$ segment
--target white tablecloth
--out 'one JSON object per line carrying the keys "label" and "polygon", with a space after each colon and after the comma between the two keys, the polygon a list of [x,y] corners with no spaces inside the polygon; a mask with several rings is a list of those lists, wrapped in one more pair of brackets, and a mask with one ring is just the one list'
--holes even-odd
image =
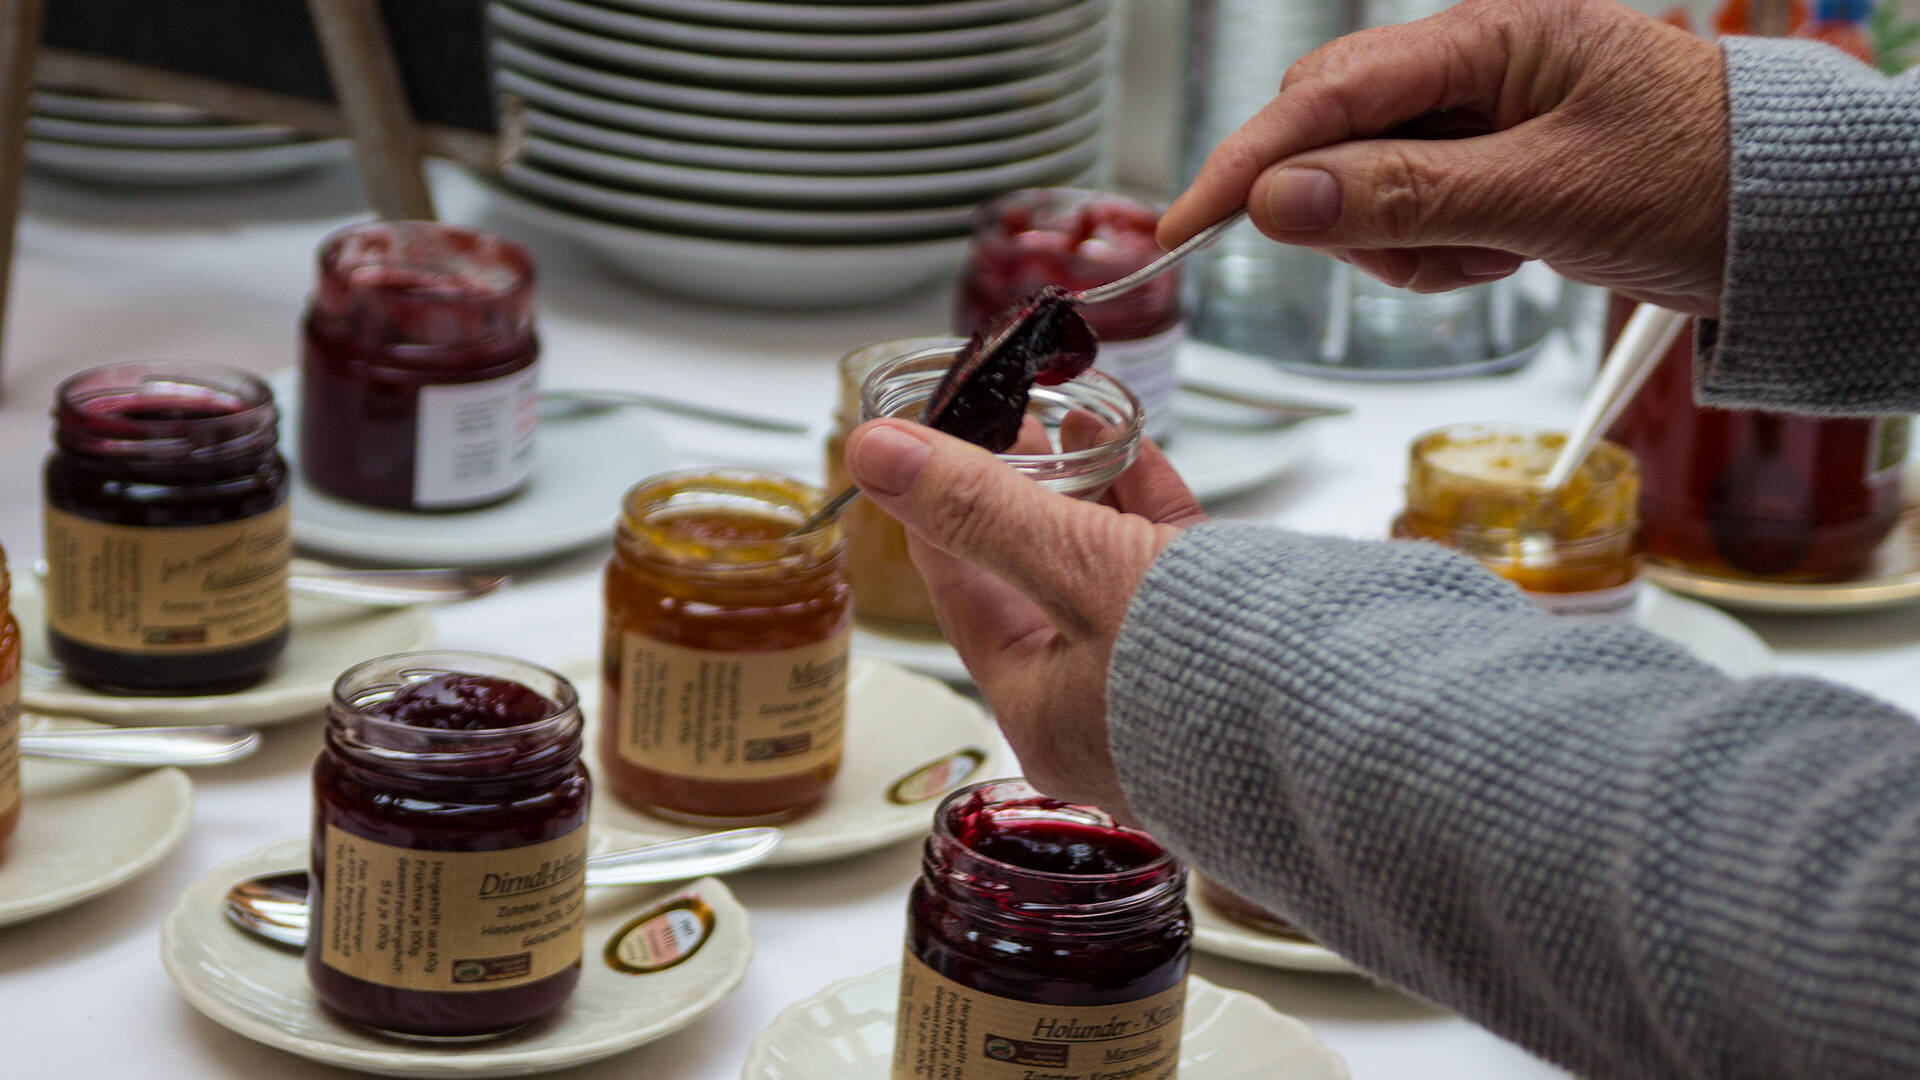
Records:
{"label": "white tablecloth", "polygon": [[[206,358],[267,372],[291,365],[316,242],[331,229],[365,216],[351,169],[256,189],[137,193],[33,180],[20,235],[0,415],[0,539],[17,569],[40,552],[38,466],[47,444],[46,408],[59,378],[97,362],[158,357]],[[0,932],[0,1073],[15,1078],[127,1075],[149,1080],[336,1076],[335,1071],[253,1043],[201,1018],[176,996],[157,958],[156,926],[179,892],[217,863],[307,827],[306,769],[319,745],[317,720],[273,728],[256,759],[196,775],[196,819],[187,840],[157,868],[109,896]],[[942,330],[948,313],[944,290],[860,311],[793,315],[719,308],[646,293],[610,277],[586,254],[543,236],[524,236],[539,257],[545,361],[553,383],[641,387],[824,423],[835,394],[832,360],[854,343]],[[750,873],[732,880],[753,915],[759,952],[743,988],[698,1024],[653,1045],[565,1074],[578,1077],[725,1080],[738,1076],[747,1043],[783,1006],[834,980],[895,962],[900,947],[904,892],[918,870],[913,843],[828,866]],[[1215,508],[1217,512],[1354,535],[1379,535],[1396,504],[1404,450],[1414,432],[1451,420],[1565,421],[1586,377],[1563,350],[1516,376],[1418,387],[1365,387],[1300,381],[1301,392],[1358,402],[1355,416],[1322,424],[1313,456],[1268,488]],[[1563,1075],[1447,1012],[1356,978],[1290,974],[1200,956],[1195,970],[1214,981],[1253,992],[1303,1021],[1347,1059],[1356,1080],[1516,1080]],[[599,548],[526,570],[508,592],[437,613],[442,643],[555,661],[597,648]],[[1822,673],[1920,709],[1920,608],[1873,615],[1754,622],[1790,670]],[[661,421],[689,465],[748,459],[817,477],[819,438],[751,437],[694,423]],[[436,173],[443,218],[521,233],[486,211],[484,195],[461,175]]]}

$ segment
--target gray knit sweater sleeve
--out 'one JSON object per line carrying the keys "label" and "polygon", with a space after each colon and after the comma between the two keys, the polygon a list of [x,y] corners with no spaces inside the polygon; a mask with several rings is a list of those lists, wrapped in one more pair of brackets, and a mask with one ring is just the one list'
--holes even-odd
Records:
{"label": "gray knit sweater sleeve", "polygon": [[1920,409],[1920,151],[1920,68],[1891,80],[1843,54],[1814,42],[1734,37],[1723,41],[1730,109],[1731,155],[1727,259],[1721,323],[1702,325],[1696,392],[1707,403],[1831,413],[1911,412]]}
{"label": "gray knit sweater sleeve", "polygon": [[1594,1080],[1713,1077],[1746,1080],[1920,1077],[1920,726],[1895,709],[1858,693],[1806,678],[1729,679],[1649,632],[1540,615],[1508,584],[1436,545],[1313,538],[1253,524],[1213,524],[1187,531],[1157,559],[1133,601],[1109,671],[1110,743],[1132,806],[1151,830],[1197,866],[1294,919],[1359,964]]}

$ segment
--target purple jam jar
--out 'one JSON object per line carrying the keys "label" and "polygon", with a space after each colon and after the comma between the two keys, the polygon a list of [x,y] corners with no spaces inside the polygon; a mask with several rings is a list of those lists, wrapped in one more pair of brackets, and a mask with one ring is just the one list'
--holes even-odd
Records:
{"label": "purple jam jar", "polygon": [[307,972],[319,998],[331,1010],[364,1026],[415,1039],[477,1039],[505,1034],[559,1008],[580,980],[585,920],[583,878],[591,781],[580,759],[582,719],[575,690],[562,676],[529,663],[478,653],[426,652],[386,656],[351,668],[335,683],[322,752],[314,765],[315,814],[312,832]]}
{"label": "purple jam jar", "polygon": [[456,510],[496,503],[524,488],[531,474],[537,417],[537,341],[533,319],[533,266],[521,245],[481,232],[437,223],[399,221],[358,225],[333,234],[320,246],[318,279],[304,320],[299,461],[303,479],[321,491],[353,501],[403,510]]}

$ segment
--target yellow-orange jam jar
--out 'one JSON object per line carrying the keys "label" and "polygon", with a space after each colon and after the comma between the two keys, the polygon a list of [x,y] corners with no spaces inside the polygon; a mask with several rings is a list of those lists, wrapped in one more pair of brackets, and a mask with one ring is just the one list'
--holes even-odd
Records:
{"label": "yellow-orange jam jar", "polygon": [[784,476],[741,470],[699,470],[664,474],[642,482],[627,493],[605,579],[604,692],[599,748],[601,778],[628,803],[649,812],[696,822],[764,822],[784,819],[822,799],[839,769],[843,746],[852,601],[844,571],[845,546],[837,523],[796,531],[825,500],[819,489]]}
{"label": "yellow-orange jam jar", "polygon": [[1433,540],[1471,555],[1492,571],[1512,581],[1550,613],[1617,617],[1631,610],[1641,570],[1638,515],[1640,472],[1632,455],[1618,444],[1599,442],[1562,490],[1547,492],[1541,482],[1565,440],[1563,433],[1468,423],[1421,434],[1411,446],[1405,508],[1391,526],[1395,538]]}

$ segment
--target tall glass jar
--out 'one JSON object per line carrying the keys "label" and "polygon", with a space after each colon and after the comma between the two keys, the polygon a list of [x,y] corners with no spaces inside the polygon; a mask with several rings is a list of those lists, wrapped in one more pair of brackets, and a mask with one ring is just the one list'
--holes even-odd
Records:
{"label": "tall glass jar", "polygon": [[818,489],[783,476],[740,470],[671,472],[642,482],[627,493],[605,579],[604,702],[599,744],[601,771],[621,798],[640,809],[685,821],[743,823],[783,820],[821,800],[838,771],[843,751],[852,596],[843,573],[845,545],[835,524],[794,531],[825,500]]}
{"label": "tall glass jar", "polygon": [[[991,318],[1047,284],[1080,290],[1118,280],[1163,254],[1154,237],[1159,211],[1123,196],[1083,189],[1041,188],[1010,192],[982,206],[976,215],[969,259],[955,303],[954,329],[961,337],[971,335]],[[1163,441],[1172,430],[1177,379],[1176,355],[1187,329],[1177,268],[1113,299],[1079,309],[1100,341],[1096,365],[1122,381],[1141,402],[1146,436]]]}
{"label": "tall glass jar", "polygon": [[1564,488],[1545,493],[1539,485],[1565,440],[1561,433],[1472,424],[1436,429],[1417,438],[1411,447],[1405,509],[1391,527],[1395,538],[1433,540],[1471,555],[1490,570],[1514,582],[1542,607],[1554,614],[1614,617],[1630,612],[1641,570],[1638,536],[1639,473],[1632,455],[1612,443],[1599,442]]}
{"label": "tall glass jar", "polygon": [[582,719],[575,690],[562,676],[523,661],[477,653],[427,652],[391,655],[360,664],[339,676],[328,710],[324,749],[315,764],[307,973],[322,1003],[359,1024],[414,1038],[453,1039],[489,1037],[515,1029],[561,1006],[580,979],[585,915],[583,880],[591,783],[580,760]]}
{"label": "tall glass jar", "polygon": [[245,687],[263,677],[289,638],[287,567],[291,555],[286,464],[277,450],[277,411],[267,385],[249,374],[219,365],[180,360],[103,365],[70,377],[56,391],[54,447],[44,466],[47,634],[51,651],[69,676],[105,690],[135,693],[217,693]]}
{"label": "tall glass jar", "polygon": [[1148,835],[1122,827],[1102,811],[1044,798],[1023,780],[1000,780],[960,789],[941,802],[925,849],[921,876],[910,892],[892,1080],[926,1080],[963,1075],[972,1080],[1025,1080],[1038,1074],[1088,1076],[1107,1069],[1144,1077],[1172,1076],[1177,1067],[1192,923],[1185,901],[1186,871]]}
{"label": "tall glass jar", "polygon": [[303,324],[299,461],[303,477],[319,490],[358,502],[404,510],[452,510],[496,503],[523,488],[531,474],[538,409],[532,261],[522,246],[489,234],[437,222],[375,222],[342,230],[325,240],[319,252],[318,279]]}
{"label": "tall glass jar", "polygon": [[4,551],[0,549],[0,849],[16,830],[21,812],[21,789],[19,771],[19,683],[21,659],[21,641],[19,628],[10,608],[10,583]]}

